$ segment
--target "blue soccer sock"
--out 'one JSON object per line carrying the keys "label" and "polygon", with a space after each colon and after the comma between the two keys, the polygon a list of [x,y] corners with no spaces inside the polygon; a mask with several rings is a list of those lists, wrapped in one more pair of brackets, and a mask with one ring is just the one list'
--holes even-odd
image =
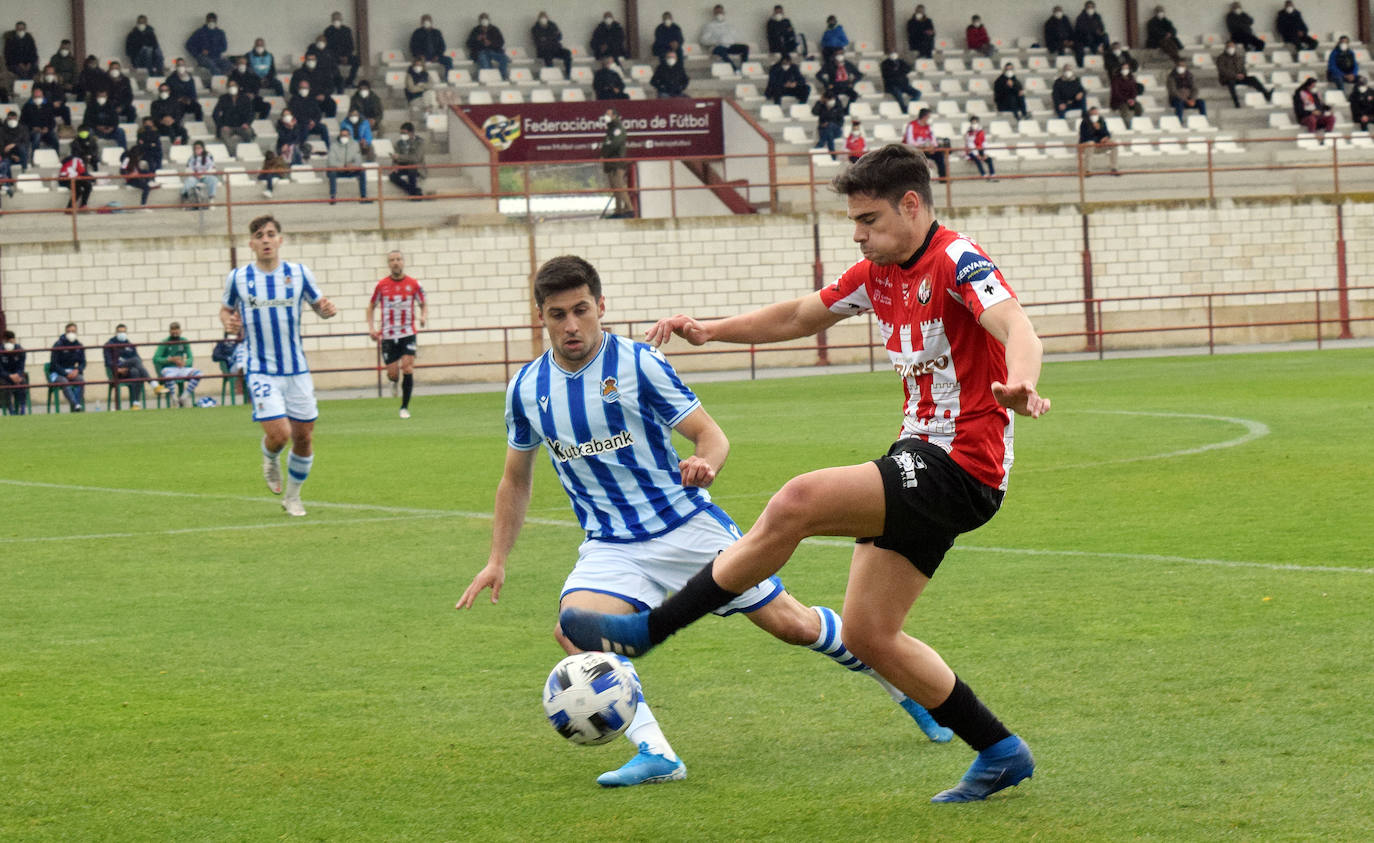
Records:
{"label": "blue soccer sock", "polygon": [[838,614],[826,606],[812,606],[812,610],[819,616],[821,624],[821,634],[808,648],[827,656],[842,666],[854,672],[869,676],[879,683],[894,701],[899,703],[906,698],[905,694],[879,675],[848,650],[842,639],[842,621]]}
{"label": "blue soccer sock", "polygon": [[300,456],[293,452],[288,456],[286,492],[286,496],[298,496],[302,485],[308,477],[313,463],[313,456]]}

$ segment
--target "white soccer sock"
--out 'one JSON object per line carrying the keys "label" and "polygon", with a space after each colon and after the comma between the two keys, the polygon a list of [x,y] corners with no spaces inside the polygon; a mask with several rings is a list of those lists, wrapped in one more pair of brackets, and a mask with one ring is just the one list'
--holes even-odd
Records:
{"label": "white soccer sock", "polygon": [[907,698],[905,694],[848,651],[842,639],[842,620],[831,608],[813,605],[812,609],[819,616],[821,623],[821,633],[817,640],[808,647],[827,656],[842,666],[854,672],[869,676],[882,686],[892,699],[898,703]]}
{"label": "white soccer sock", "polygon": [[[651,710],[644,698],[641,685],[636,672],[637,700],[636,714],[626,732],[627,739],[637,747],[642,743],[647,744],[650,752],[661,755],[670,760],[678,759]],[[622,656],[617,656],[633,673],[634,669],[630,660]]]}
{"label": "white soccer sock", "polygon": [[289,454],[286,489],[286,496],[298,496],[301,488],[308,476],[313,464],[313,455],[302,457],[293,452]]}
{"label": "white soccer sock", "polygon": [[261,443],[261,449],[264,456],[270,459],[277,459],[282,451],[285,447],[285,443],[274,452],[268,449],[265,436]]}

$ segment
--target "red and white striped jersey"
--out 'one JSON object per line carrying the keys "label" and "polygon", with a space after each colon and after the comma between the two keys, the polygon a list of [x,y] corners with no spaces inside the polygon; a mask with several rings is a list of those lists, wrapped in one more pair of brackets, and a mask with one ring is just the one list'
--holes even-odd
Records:
{"label": "red and white striped jersey", "polygon": [[380,305],[380,329],[383,339],[396,339],[416,334],[416,314],[418,305],[424,304],[424,292],[419,282],[408,275],[397,281],[388,276],[379,281],[374,291],[371,301],[373,305]]}
{"label": "red and white striped jersey", "polygon": [[985,485],[1005,490],[1013,456],[1013,414],[994,400],[990,384],[1006,379],[1005,348],[977,322],[985,309],[1016,296],[989,257],[970,239],[935,223],[927,240],[910,266],[881,266],[865,259],[849,268],[836,282],[820,291],[823,303],[834,313],[848,316],[874,312],[893,366],[903,379],[905,394],[900,437],[916,436],[944,448],[954,461]]}

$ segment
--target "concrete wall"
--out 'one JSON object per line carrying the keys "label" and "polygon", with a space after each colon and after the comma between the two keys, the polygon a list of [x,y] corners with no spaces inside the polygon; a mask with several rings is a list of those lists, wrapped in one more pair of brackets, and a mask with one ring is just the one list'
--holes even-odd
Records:
{"label": "concrete wall", "polygon": [[[312,266],[323,289],[341,308],[341,318],[327,324],[307,316],[307,334],[353,334],[308,340],[314,369],[373,365],[376,350],[363,334],[367,302],[391,247],[406,252],[409,272],[426,285],[435,333],[422,338],[422,363],[466,363],[425,373],[427,380],[503,380],[505,367],[473,364],[538,352],[527,282],[533,265],[562,253],[580,254],[598,266],[606,286],[609,319],[633,335],[664,314],[728,315],[814,290],[813,225],[805,216],[759,216],[538,224],[533,230],[514,225],[411,231],[385,237],[375,232],[293,235],[288,230],[287,257]],[[1096,211],[1088,228],[1098,297],[1146,296],[1150,299],[1107,305],[1103,320],[1107,329],[1202,324],[1206,302],[1177,298],[1187,294],[1335,286],[1335,206],[1311,202],[1134,207]],[[32,353],[31,370],[39,373],[48,347],[68,320],[76,321],[86,342],[102,342],[124,321],[135,342],[154,342],[165,336],[167,323],[178,319],[191,339],[218,338],[218,303],[227,266],[227,245],[222,237],[101,242],[77,251],[66,244],[6,246],[0,256],[7,322]],[[1083,306],[1066,303],[1082,297],[1082,218],[1067,206],[949,213],[941,220],[981,242],[1003,270],[1044,335],[1083,331]],[[1311,294],[1216,298],[1217,317],[1239,320],[1305,318],[1314,311]],[[1374,284],[1374,204],[1346,204],[1345,225],[1351,285]],[[828,214],[819,223],[822,281],[828,283],[857,258],[850,224],[840,214]],[[1107,347],[1196,345],[1207,340],[1205,331],[1121,335],[1110,339]],[[1216,336],[1220,343],[1312,338],[1309,327],[1233,330]],[[855,319],[828,332],[831,344],[863,344],[869,335],[867,320]],[[682,359],[684,369],[748,366],[747,353]],[[761,366],[814,363],[814,351],[761,354]],[[366,385],[368,374],[320,375],[321,386]],[[1374,291],[1353,293],[1356,315],[1374,313]],[[1051,350],[1083,350],[1081,335],[1048,341]],[[868,360],[866,348],[832,352],[832,362]],[[1374,336],[1374,323],[1356,324],[1357,335]],[[1334,297],[1327,296],[1322,312],[1335,316]],[[251,254],[240,242],[241,260]]]}

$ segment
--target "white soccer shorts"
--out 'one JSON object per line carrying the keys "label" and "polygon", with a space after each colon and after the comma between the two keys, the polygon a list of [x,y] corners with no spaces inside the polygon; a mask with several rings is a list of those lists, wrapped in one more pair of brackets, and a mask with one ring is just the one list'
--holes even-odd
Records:
{"label": "white soccer shorts", "polygon": [[250,372],[246,377],[253,408],[253,420],[259,422],[285,417],[293,421],[312,422],[319,416],[312,378],[309,373],[287,376],[276,376]]}
{"label": "white soccer shorts", "polygon": [[[670,594],[680,590],[692,576],[741,536],[738,529],[723,511],[712,506],[665,534],[639,542],[617,542],[589,539],[580,544],[578,561],[565,582],[561,595],[584,590],[618,597],[641,611],[660,606]],[[715,612],[719,616],[756,610],[776,598],[784,589],[781,580],[775,576],[751,588]]]}

